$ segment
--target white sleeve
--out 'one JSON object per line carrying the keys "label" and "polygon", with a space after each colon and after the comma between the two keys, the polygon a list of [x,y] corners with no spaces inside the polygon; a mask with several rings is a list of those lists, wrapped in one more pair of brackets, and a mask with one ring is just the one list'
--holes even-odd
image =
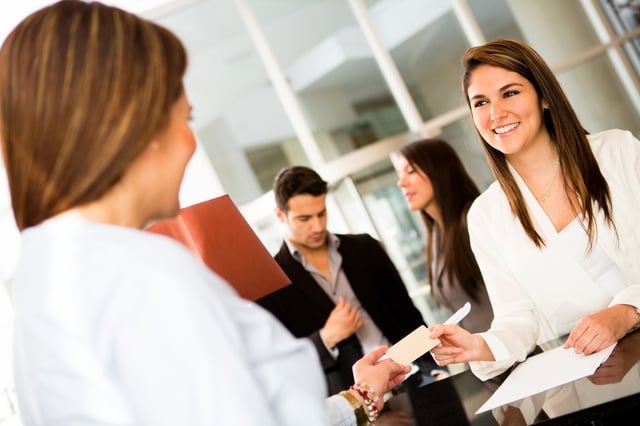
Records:
{"label": "white sleeve", "polygon": [[345,398],[337,395],[334,395],[326,399],[326,405],[329,416],[330,426],[356,426],[357,422],[353,407],[350,404]]}
{"label": "white sleeve", "polygon": [[517,250],[517,247],[508,247],[498,238],[503,231],[499,227],[501,220],[512,220],[510,211],[505,213],[495,209],[488,211],[484,206],[491,206],[495,200],[485,198],[481,203],[475,202],[468,213],[468,226],[471,246],[481,271],[494,312],[494,319],[488,332],[481,333],[497,361],[491,362],[469,362],[470,367],[474,374],[482,380],[494,377],[505,371],[515,363],[524,360],[535,346],[538,333],[538,323],[535,313],[535,308],[527,295],[521,288],[508,266],[501,258],[501,252]]}
{"label": "white sleeve", "polygon": [[628,304],[640,309],[640,266],[638,262],[638,255],[640,251],[640,229],[637,225],[638,210],[640,209],[640,142],[629,131],[611,130],[602,133],[600,138],[594,141],[594,150],[602,172],[607,180],[611,194],[616,232],[609,238],[610,231],[606,228],[599,234],[599,239],[604,250],[621,269],[628,284],[626,288],[616,294],[610,304]]}
{"label": "white sleeve", "polygon": [[116,337],[115,368],[137,418],[143,420],[139,424],[158,426],[231,424],[290,425],[326,425],[327,417],[325,402],[326,387],[315,349],[306,339],[296,339],[269,313],[257,305],[241,299],[224,283],[208,274],[192,274],[179,280],[163,272],[152,275],[153,285],[141,285],[147,289],[127,296],[124,301],[130,304]]}
{"label": "white sleeve", "polygon": [[114,369],[135,415],[141,425],[167,426],[178,425],[248,424],[277,425],[273,412],[267,404],[260,385],[253,376],[234,335],[234,325],[225,321],[223,317],[207,311],[207,305],[194,300],[188,292],[167,291],[167,286],[158,285],[153,291],[135,298],[135,306],[131,306],[115,342]]}

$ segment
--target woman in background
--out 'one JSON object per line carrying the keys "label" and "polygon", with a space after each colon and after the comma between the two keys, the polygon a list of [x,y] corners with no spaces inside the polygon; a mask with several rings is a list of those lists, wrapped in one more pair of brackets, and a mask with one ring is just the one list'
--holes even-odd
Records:
{"label": "woman in background", "polygon": [[[67,426],[82,425],[291,425],[362,424],[382,409],[383,401],[374,394],[363,395],[366,385],[325,399],[325,384],[313,346],[305,340],[295,340],[276,319],[256,305],[239,298],[232,288],[176,241],[141,230],[149,222],[178,214],[178,193],[186,166],[196,147],[188,122],[192,111],[182,85],[187,60],[184,46],[169,30],[124,11],[95,2],[64,0],[39,10],[21,22],[9,35],[0,50],[0,136],[16,222],[22,233],[22,249],[14,280],[15,328],[15,383],[21,416],[25,425]],[[384,346],[366,356],[354,366],[356,382],[367,381],[380,395],[400,382],[408,369],[389,360],[375,363],[385,351]]]}
{"label": "woman in background", "polygon": [[467,212],[472,202],[479,195],[479,190],[467,172],[455,151],[447,142],[441,139],[423,139],[406,145],[402,147],[395,161],[398,174],[398,185],[402,190],[410,210],[419,212],[427,230],[426,245],[426,255],[432,294],[437,303],[454,312],[460,308],[467,302],[471,303],[471,312],[459,325],[471,332],[481,332],[489,328],[493,314],[485,286],[479,269],[470,247],[466,219]]}

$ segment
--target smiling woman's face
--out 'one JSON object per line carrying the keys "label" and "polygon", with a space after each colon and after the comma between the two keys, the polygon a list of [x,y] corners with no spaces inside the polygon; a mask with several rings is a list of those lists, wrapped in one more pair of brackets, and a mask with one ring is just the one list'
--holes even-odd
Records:
{"label": "smiling woman's face", "polygon": [[502,68],[488,65],[481,65],[473,71],[470,77],[467,93],[475,126],[485,141],[494,148],[507,156],[522,153],[543,138],[548,138],[548,134],[543,121],[543,103],[532,84],[525,78],[519,74]]}

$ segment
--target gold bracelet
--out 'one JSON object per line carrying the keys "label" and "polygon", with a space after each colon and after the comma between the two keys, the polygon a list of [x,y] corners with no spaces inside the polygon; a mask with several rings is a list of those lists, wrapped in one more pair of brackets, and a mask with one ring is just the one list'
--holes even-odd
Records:
{"label": "gold bracelet", "polygon": [[348,391],[342,391],[338,394],[346,399],[350,404],[354,410],[354,413],[356,417],[357,422],[357,426],[368,426],[370,425],[368,417],[361,402],[357,400],[355,396]]}

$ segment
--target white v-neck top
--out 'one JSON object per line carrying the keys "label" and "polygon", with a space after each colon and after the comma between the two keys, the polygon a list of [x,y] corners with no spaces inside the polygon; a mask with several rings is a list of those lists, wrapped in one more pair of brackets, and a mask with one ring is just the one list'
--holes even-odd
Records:
{"label": "white v-neck top", "polygon": [[488,379],[503,372],[515,363],[524,360],[534,347],[569,333],[582,317],[614,304],[627,304],[640,308],[640,227],[637,222],[640,209],[640,143],[629,131],[610,130],[588,136],[593,150],[611,192],[615,230],[607,224],[599,212],[596,218],[597,233],[592,253],[586,258],[586,235],[580,232],[580,223],[576,222],[559,234],[540,205],[513,168],[511,170],[521,190],[535,227],[547,245],[539,250],[529,239],[520,223],[511,212],[507,199],[498,182],[494,183],[476,199],[468,214],[468,225],[472,249],[484,278],[494,311],[494,319],[491,329],[482,334],[493,353],[496,362],[470,362],[471,370],[481,379]]}
{"label": "white v-neck top", "polygon": [[592,247],[591,251],[587,251],[588,245],[588,236],[577,217],[564,229],[559,233],[558,238],[555,242],[561,250],[564,250],[568,255],[573,257],[576,261],[581,263],[588,275],[592,277],[598,284],[603,289],[613,298],[618,292],[623,290],[626,286],[622,272],[619,268],[597,243]]}

